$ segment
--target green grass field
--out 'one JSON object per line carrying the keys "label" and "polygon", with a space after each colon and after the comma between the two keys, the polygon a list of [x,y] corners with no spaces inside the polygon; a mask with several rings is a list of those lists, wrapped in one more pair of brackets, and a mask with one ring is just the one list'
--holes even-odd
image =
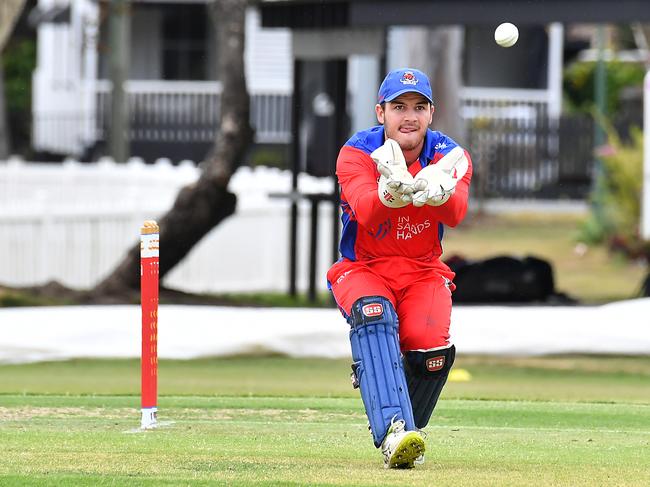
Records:
{"label": "green grass field", "polygon": [[160,362],[159,420],[164,424],[156,431],[139,432],[139,367],[137,361],[92,360],[0,366],[0,485],[416,485],[485,486],[518,485],[650,485],[650,357],[571,356],[509,359],[460,355],[455,368],[469,371],[471,381],[449,382],[428,429],[426,465],[411,471],[386,471],[368,433],[360,399],[349,383],[349,363],[344,360],[301,360],[278,357],[246,357]]}

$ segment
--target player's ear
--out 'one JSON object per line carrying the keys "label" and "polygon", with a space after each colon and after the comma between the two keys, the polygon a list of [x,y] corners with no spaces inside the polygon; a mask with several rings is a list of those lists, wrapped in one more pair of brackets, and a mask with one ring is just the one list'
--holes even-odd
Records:
{"label": "player's ear", "polygon": [[430,104],[430,115],[429,126],[432,122],[433,118],[433,114],[435,111],[435,106],[432,104]]}
{"label": "player's ear", "polygon": [[378,103],[375,107],[376,114],[378,122],[383,125],[384,123],[384,106]]}

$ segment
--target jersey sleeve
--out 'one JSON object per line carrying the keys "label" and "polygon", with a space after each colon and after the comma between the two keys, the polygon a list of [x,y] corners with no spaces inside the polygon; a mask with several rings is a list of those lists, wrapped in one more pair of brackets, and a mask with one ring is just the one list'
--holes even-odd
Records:
{"label": "jersey sleeve", "polygon": [[385,206],[380,200],[378,194],[378,181],[379,175],[374,162],[368,154],[362,150],[349,146],[344,146],[338,155],[336,172],[341,190],[352,210],[358,223],[367,229],[371,230],[387,219],[390,214],[391,209]]}
{"label": "jersey sleeve", "polygon": [[[450,227],[454,227],[460,223],[464,218],[467,212],[469,195],[469,187],[473,171],[472,161],[468,152],[464,150],[465,155],[468,161],[468,168],[466,173],[460,181],[456,184],[456,188],[454,193],[445,204],[436,207],[425,205],[425,207],[432,217],[444,224]],[[435,162],[440,158],[437,156]]]}

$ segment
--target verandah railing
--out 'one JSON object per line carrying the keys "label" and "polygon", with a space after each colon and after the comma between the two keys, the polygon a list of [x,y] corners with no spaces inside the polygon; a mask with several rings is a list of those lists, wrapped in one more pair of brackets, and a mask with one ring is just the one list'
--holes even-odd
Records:
{"label": "verandah railing", "polygon": [[[221,84],[217,82],[195,82],[129,81],[126,88],[128,100],[130,124],[130,140],[194,142],[209,142],[213,140],[218,125],[221,103]],[[255,139],[257,143],[286,143],[290,141],[291,115],[291,93],[281,90],[266,90],[262,92],[251,92],[251,116],[250,121],[256,132]],[[97,84],[97,138],[104,139],[110,118],[111,96],[110,82],[102,81]]]}
{"label": "verandah railing", "polygon": [[[461,115],[468,133],[464,143],[472,154],[475,167],[474,191],[477,196],[488,198],[585,198],[590,186],[593,162],[593,120],[571,117],[549,118],[548,97],[540,90],[461,89]],[[213,140],[218,123],[221,97],[220,83],[214,82],[130,81],[127,86],[130,111],[130,125],[129,136],[132,142],[148,144],[164,152],[180,147],[185,153],[193,146],[204,144],[198,154]],[[256,142],[285,144],[291,141],[291,92],[268,91],[251,93],[251,123],[256,129]],[[95,141],[105,140],[110,117],[110,84],[104,80],[96,83],[96,111],[94,115]],[[53,116],[51,120],[34,120],[42,132],[44,126],[51,127],[53,144],[71,140],[60,133],[74,130],[75,124],[84,124],[69,117],[63,120]]]}
{"label": "verandah railing", "polygon": [[564,116],[554,119],[542,116],[533,118],[475,118],[467,124],[467,145],[472,156],[474,167],[473,193],[479,198],[492,198],[585,199],[590,191],[594,161],[593,152],[593,142],[594,124],[591,118],[583,116]]}

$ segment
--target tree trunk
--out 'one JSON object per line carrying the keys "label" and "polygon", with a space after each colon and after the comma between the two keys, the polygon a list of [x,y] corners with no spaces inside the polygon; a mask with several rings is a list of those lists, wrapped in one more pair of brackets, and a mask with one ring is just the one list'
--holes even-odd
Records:
{"label": "tree trunk", "polygon": [[433,71],[432,87],[434,95],[434,102],[436,97],[441,101],[440,105],[436,107],[433,123],[434,129],[441,131],[455,140],[461,145],[465,144],[465,132],[460,114],[460,104],[459,89],[462,85],[462,62],[463,40],[463,28],[458,26],[446,26],[430,30],[429,39],[429,50],[431,54],[429,59],[433,61]]}
{"label": "tree trunk", "polygon": [[403,34],[405,47],[401,61],[404,66],[410,66],[420,69],[428,75],[431,81],[435,108],[432,126],[435,130],[441,131],[455,140],[461,145],[465,143],[465,132],[460,115],[460,106],[459,89],[462,85],[462,70],[463,28],[459,26],[443,26],[434,28],[422,27],[412,27],[405,29]]}
{"label": "tree trunk", "polygon": [[[181,190],[172,208],[160,221],[160,280],[185,257],[194,246],[211,230],[223,220],[234,213],[236,205],[236,196],[226,189],[232,175],[242,161],[252,141],[253,131],[249,123],[250,101],[246,86],[244,66],[245,18],[247,0],[216,0],[211,5],[217,36],[217,51],[219,72],[223,89],[221,96],[221,120],[214,147],[201,164],[202,172],[198,182]],[[140,244],[131,249],[123,260],[108,277],[98,284],[90,293],[90,299],[96,302],[136,300],[139,287]]]}
{"label": "tree trunk", "polygon": [[111,0],[109,7],[109,70],[112,89],[111,96],[110,124],[108,138],[110,156],[117,162],[126,162],[129,157],[129,113],[127,96],[125,84],[129,76],[130,55],[129,48],[130,44],[131,18],[130,4],[125,0]]}

